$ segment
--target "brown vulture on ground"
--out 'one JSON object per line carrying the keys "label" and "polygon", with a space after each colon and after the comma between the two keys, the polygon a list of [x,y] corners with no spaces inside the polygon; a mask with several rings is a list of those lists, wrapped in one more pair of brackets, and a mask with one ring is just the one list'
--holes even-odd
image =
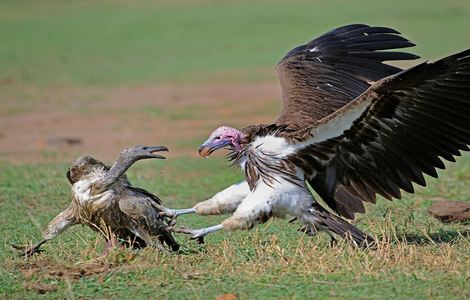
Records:
{"label": "brown vulture on ground", "polygon": [[179,246],[169,231],[162,213],[161,199],[145,190],[132,185],[125,174],[129,167],[139,160],[152,158],[163,159],[164,157],[154,153],[161,151],[169,151],[165,146],[136,146],[124,150],[116,162],[110,167],[98,160],[90,156],[79,157],[69,169],[66,176],[71,185],[72,199],[69,207],[56,216],[48,225],[43,234],[43,239],[29,247],[12,246],[21,251],[22,255],[30,256],[40,251],[41,245],[52,239],[71,226],[78,224],[87,225],[92,229],[103,234],[107,240],[107,247],[119,243],[139,248],[152,246],[166,252],[168,247],[174,251],[178,250]]}

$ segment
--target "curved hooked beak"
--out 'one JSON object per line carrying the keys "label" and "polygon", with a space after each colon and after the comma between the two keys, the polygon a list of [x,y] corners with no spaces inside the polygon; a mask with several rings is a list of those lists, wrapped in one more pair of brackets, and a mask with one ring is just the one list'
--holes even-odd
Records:
{"label": "curved hooked beak", "polygon": [[206,158],[215,151],[224,147],[232,145],[232,141],[228,139],[224,139],[219,141],[215,141],[210,139],[208,140],[202,144],[200,146],[198,150],[199,154],[203,157]]}

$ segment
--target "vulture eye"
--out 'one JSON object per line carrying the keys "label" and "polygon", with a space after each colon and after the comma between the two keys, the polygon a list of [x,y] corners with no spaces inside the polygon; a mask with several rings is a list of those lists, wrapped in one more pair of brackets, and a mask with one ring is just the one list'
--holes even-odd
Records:
{"label": "vulture eye", "polygon": [[217,136],[213,139],[216,140],[220,140],[222,138],[219,136]]}

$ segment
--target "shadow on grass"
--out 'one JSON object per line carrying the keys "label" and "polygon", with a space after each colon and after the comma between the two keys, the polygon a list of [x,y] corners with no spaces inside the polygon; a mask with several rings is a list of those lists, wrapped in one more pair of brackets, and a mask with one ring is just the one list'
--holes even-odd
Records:
{"label": "shadow on grass", "polygon": [[470,238],[470,230],[458,231],[460,230],[441,230],[435,233],[427,234],[419,234],[415,233],[409,234],[405,234],[401,236],[402,240],[406,243],[411,244],[424,245],[429,244],[452,243],[456,242],[462,238]]}

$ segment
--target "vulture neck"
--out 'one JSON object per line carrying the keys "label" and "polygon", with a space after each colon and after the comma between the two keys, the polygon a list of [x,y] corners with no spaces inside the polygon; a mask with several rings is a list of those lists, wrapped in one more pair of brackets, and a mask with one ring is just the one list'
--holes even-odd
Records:
{"label": "vulture neck", "polygon": [[241,166],[251,190],[253,190],[260,179],[268,185],[272,185],[274,182],[278,182],[278,177],[297,185],[301,185],[294,166],[287,164],[282,158],[288,155],[292,152],[292,144],[296,141],[298,136],[302,136],[301,131],[291,129],[285,125],[279,125],[273,124],[269,125],[252,125],[241,130],[244,135],[242,143],[242,149],[238,151],[234,149],[228,156],[233,165]]}
{"label": "vulture neck", "polygon": [[288,143],[294,143],[305,140],[310,137],[310,127],[306,126],[302,127],[298,127],[297,125],[285,124],[271,124],[267,125],[254,125],[246,127],[240,131],[244,134],[244,138],[242,140],[242,145],[244,145],[244,148],[249,147],[251,143],[259,137],[272,136],[285,138]]}

